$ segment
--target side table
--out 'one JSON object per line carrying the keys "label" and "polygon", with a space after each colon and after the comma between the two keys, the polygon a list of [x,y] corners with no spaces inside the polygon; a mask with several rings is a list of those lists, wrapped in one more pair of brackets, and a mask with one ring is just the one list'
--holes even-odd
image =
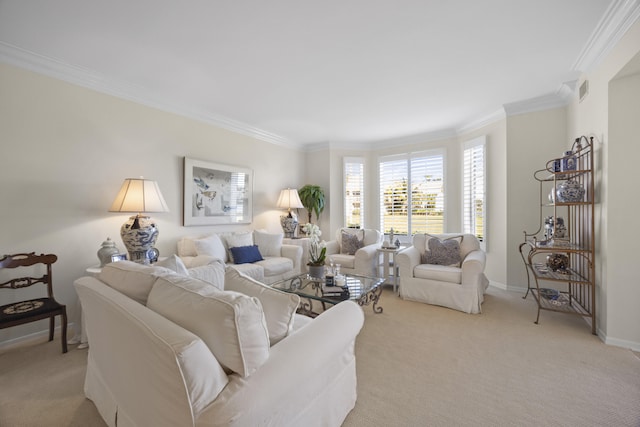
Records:
{"label": "side table", "polygon": [[397,264],[395,261],[395,257],[401,250],[401,248],[386,248],[382,247],[377,249],[378,255],[382,254],[383,261],[379,265],[379,277],[384,278],[386,284],[392,284],[394,293],[397,293],[399,269]]}

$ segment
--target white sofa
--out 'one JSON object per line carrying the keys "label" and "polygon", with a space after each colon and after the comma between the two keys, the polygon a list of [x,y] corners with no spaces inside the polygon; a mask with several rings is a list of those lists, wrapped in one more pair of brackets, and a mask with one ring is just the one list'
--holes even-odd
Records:
{"label": "white sofa", "polygon": [[[396,257],[399,269],[399,291],[402,298],[450,308],[464,312],[475,314],[480,313],[484,295],[489,283],[484,273],[486,261],[486,253],[480,249],[480,243],[475,236],[471,234],[448,233],[431,235],[425,234],[415,234],[412,239],[412,246],[400,252]],[[429,247],[429,240],[434,237],[438,240],[457,239],[459,246],[459,256],[460,262],[455,265],[444,265],[427,263],[423,262],[425,254]]]}
{"label": "white sofa", "polygon": [[[381,247],[384,235],[379,231],[374,229],[363,229],[341,228],[336,231],[335,240],[326,242],[326,262],[327,266],[332,261],[341,265],[341,272],[356,274],[372,277],[377,277],[380,258],[377,250]],[[343,234],[356,238],[359,242],[359,248],[355,251],[346,249],[345,238]]]}
{"label": "white sofa", "polygon": [[[295,295],[276,291],[229,268],[224,271],[225,285],[248,292],[221,290],[212,284],[159,267],[143,266],[124,261],[107,265],[97,277],[82,277],[73,282],[82,304],[90,344],[84,394],[94,402],[105,423],[110,427],[149,426],[340,426],[356,402],[356,372],[354,346],[364,318],[361,308],[351,301],[341,302],[312,320],[294,313],[300,299]],[[281,335],[275,345],[271,342],[274,334]]]}
{"label": "white sofa", "polygon": [[[260,229],[253,231],[218,233],[197,237],[185,237],[178,241],[177,248],[177,253],[187,267],[193,267],[207,263],[212,259],[218,259],[228,264],[237,270],[265,284],[271,284],[277,281],[291,277],[301,272],[303,252],[302,246],[283,244],[283,233],[269,233]],[[254,262],[252,258],[242,259],[252,261],[241,263],[233,257],[232,248],[242,249],[256,245],[261,259]]]}

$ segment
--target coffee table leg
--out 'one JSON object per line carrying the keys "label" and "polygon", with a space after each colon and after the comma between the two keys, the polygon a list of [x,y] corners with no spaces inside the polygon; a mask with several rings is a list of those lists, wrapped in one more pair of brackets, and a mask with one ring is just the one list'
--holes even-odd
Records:
{"label": "coffee table leg", "polygon": [[382,286],[377,286],[376,288],[368,292],[364,295],[358,300],[358,304],[362,306],[367,305],[374,303],[372,308],[374,312],[379,314],[383,312],[383,308],[377,306],[379,300],[382,293]]}

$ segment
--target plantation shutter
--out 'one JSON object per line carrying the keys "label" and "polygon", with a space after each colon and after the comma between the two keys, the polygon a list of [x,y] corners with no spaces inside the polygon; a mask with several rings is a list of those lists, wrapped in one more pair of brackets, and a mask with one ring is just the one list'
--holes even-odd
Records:
{"label": "plantation shutter", "polygon": [[364,160],[361,158],[345,158],[344,163],[344,207],[345,223],[347,227],[358,228],[365,228],[364,206]]}
{"label": "plantation shutter", "polygon": [[486,199],[485,188],[485,138],[481,137],[473,140],[466,144],[463,153],[463,229],[465,233],[473,234],[483,243],[485,238]]}
{"label": "plantation shutter", "polygon": [[417,233],[443,233],[444,226],[444,153],[434,152],[413,153],[407,156],[398,156],[382,158],[380,162],[380,208],[381,228],[384,233],[389,233],[392,226],[396,234],[411,235]]}

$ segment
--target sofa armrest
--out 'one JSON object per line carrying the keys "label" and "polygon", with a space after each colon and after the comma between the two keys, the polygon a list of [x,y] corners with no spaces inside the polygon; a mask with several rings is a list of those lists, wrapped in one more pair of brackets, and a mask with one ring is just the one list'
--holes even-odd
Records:
{"label": "sofa armrest", "polygon": [[339,254],[340,252],[340,247],[336,239],[331,241],[329,241],[325,242],[326,252],[327,257],[334,254]]}
{"label": "sofa armrest", "polygon": [[303,252],[303,247],[295,245],[283,244],[281,247],[281,256],[288,258],[292,260],[294,265],[293,268],[295,274],[299,274],[301,272],[301,268]]}
{"label": "sofa armrest", "polygon": [[462,273],[462,286],[476,288],[484,281],[484,272],[486,261],[486,255],[484,251],[480,250],[475,250],[468,253],[461,265]]}
{"label": "sofa armrest", "polygon": [[354,255],[355,256],[354,265],[356,272],[360,274],[377,276],[377,269],[379,262],[379,258],[377,250],[381,247],[381,243],[375,243],[373,244],[367,245],[357,250]]}
{"label": "sofa armrest", "polygon": [[403,250],[396,255],[395,259],[398,264],[399,270],[399,274],[400,278],[404,277],[411,278],[413,277],[413,271],[416,266],[420,264],[420,252],[414,245]]}
{"label": "sofa armrest", "polygon": [[[348,374],[351,368],[355,376],[355,340],[363,325],[364,317],[362,309],[352,301],[344,301],[325,311],[305,326],[273,346],[270,351],[269,359],[251,376],[243,378],[234,374],[229,377],[230,382],[213,403],[201,414],[202,424],[206,424],[206,420],[215,418],[215,425],[260,425],[263,419],[269,418],[272,425],[291,425],[291,414],[295,414],[317,399],[325,399],[336,379]],[[353,400],[356,392],[354,382]],[[278,416],[285,418],[278,420]],[[304,375],[310,372],[314,374]]]}

